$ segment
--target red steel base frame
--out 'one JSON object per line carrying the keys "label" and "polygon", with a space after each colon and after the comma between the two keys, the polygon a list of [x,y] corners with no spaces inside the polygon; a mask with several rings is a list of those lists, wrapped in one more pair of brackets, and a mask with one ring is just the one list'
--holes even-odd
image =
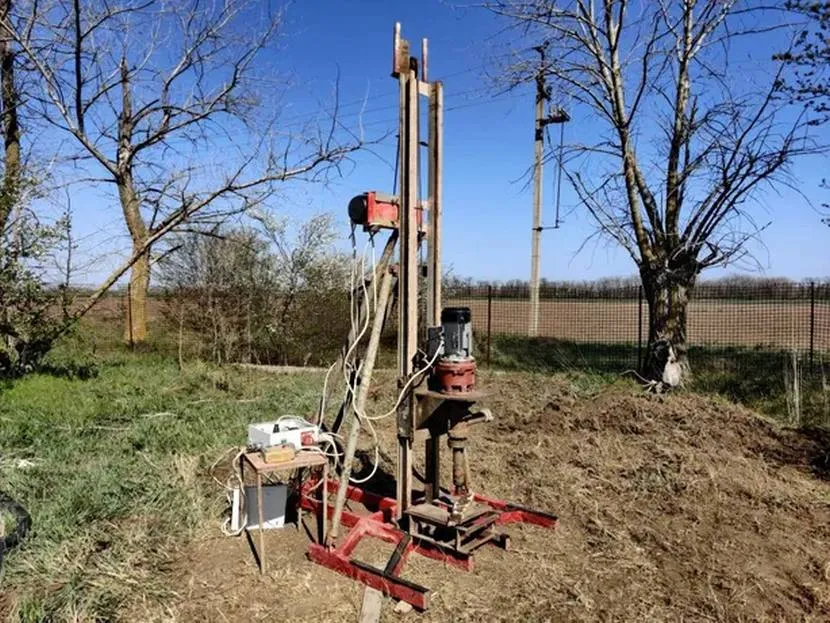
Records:
{"label": "red steel base frame", "polygon": [[[356,580],[396,599],[407,602],[419,610],[428,609],[430,589],[402,579],[399,574],[412,552],[468,571],[473,569],[472,556],[441,549],[427,542],[420,542],[393,524],[396,508],[396,501],[350,485],[347,490],[347,499],[361,503],[370,513],[361,515],[345,510],[341,516],[341,523],[350,530],[337,547],[329,548],[322,544],[312,543],[307,554],[312,561]],[[548,528],[556,528],[557,516],[474,493],[475,501],[489,506],[500,513],[496,524],[525,523]],[[363,537],[373,537],[395,545],[396,550],[385,569],[379,569],[352,559],[352,554]],[[303,509],[319,514],[322,503],[311,494],[318,482],[311,479],[305,483],[300,500]],[[332,517],[334,508],[328,505],[327,517]],[[329,487],[338,487],[338,481],[330,480]]]}

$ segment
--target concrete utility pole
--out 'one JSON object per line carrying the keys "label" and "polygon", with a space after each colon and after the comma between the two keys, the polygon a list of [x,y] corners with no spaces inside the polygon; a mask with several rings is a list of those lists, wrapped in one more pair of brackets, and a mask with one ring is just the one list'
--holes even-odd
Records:
{"label": "concrete utility pole", "polygon": [[545,48],[540,46],[536,48],[540,55],[540,63],[536,78],[535,117],[534,143],[533,210],[531,265],[530,292],[530,317],[528,329],[528,336],[533,337],[538,336],[539,307],[540,257],[540,250],[542,226],[542,185],[544,141],[544,104],[549,98],[545,82]]}
{"label": "concrete utility pole", "polygon": [[541,233],[545,229],[542,225],[542,189],[544,142],[544,128],[550,123],[563,123],[570,120],[568,114],[559,107],[545,118],[544,103],[550,100],[550,94],[546,84],[545,76],[546,66],[546,46],[537,46],[536,50],[540,55],[540,63],[536,78],[535,119],[534,142],[534,176],[532,240],[531,261],[530,296],[530,315],[528,329],[528,336],[533,337],[538,336],[539,328],[539,298],[540,276],[541,242]]}

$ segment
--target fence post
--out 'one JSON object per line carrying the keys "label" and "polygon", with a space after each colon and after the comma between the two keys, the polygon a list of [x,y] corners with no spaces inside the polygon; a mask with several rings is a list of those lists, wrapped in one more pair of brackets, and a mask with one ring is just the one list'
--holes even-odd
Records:
{"label": "fence post", "polygon": [[815,282],[811,280],[810,287],[810,324],[809,347],[809,361],[810,371],[813,372],[814,356],[814,347],[815,325]]}
{"label": "fence post", "polygon": [[132,282],[128,281],[127,286],[127,319],[129,334],[129,346],[131,349],[134,345],[132,311],[132,302],[131,287],[131,283]]}
{"label": "fence post", "polygon": [[492,285],[488,285],[487,297],[488,295],[487,304],[487,367],[490,368],[491,364],[491,353],[492,331]]}
{"label": "fence post", "polygon": [[638,357],[637,368],[638,372],[642,372],[642,347],[643,325],[643,288],[641,284],[638,288]]}

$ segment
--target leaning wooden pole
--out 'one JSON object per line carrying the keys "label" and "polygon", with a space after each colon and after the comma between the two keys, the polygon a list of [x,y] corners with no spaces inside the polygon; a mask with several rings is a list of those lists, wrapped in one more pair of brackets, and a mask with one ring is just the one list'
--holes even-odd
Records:
{"label": "leaning wooden pole", "polygon": [[[365,413],[368,392],[371,382],[386,316],[386,310],[392,290],[392,273],[389,269],[388,259],[383,264],[384,271],[378,294],[375,317],[361,372],[357,381],[356,395],[354,402],[355,407],[352,411],[352,418],[334,510],[331,529],[328,533],[329,544],[338,537],[340,523],[358,440],[361,427],[360,414]],[[393,234],[387,244],[393,247],[398,235]]]}
{"label": "leaning wooden pole", "polygon": [[[369,302],[362,297],[363,286],[358,286],[352,294],[358,301],[358,308],[356,321],[352,327],[338,357],[337,366],[342,374],[345,364],[345,357],[358,336],[365,317],[369,313]],[[386,270],[392,257],[398,236],[398,231],[393,231],[386,243],[384,249],[374,271],[365,281],[367,291],[373,280],[378,279],[382,272]],[[338,433],[343,420],[350,409],[353,397],[349,391],[343,401],[336,417],[330,428],[331,432]],[[320,422],[324,419],[323,407],[326,397],[321,397],[320,410]],[[354,378],[349,380],[355,382]]]}

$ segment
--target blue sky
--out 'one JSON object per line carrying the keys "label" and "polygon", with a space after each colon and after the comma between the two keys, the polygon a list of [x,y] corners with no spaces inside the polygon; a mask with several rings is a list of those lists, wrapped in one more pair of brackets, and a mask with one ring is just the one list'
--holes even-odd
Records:
{"label": "blue sky", "polygon": [[[292,82],[281,105],[286,122],[302,119],[330,101],[337,72],[345,122],[356,125],[359,99],[369,95],[363,120],[369,137],[396,127],[397,83],[389,76],[392,24],[400,20],[404,35],[415,47],[423,36],[429,37],[430,79],[443,79],[445,90],[445,166],[444,189],[445,223],[444,258],[456,274],[481,279],[528,278],[531,229],[531,193],[520,179],[532,159],[533,95],[529,88],[498,97],[484,69],[494,69],[492,57],[499,52],[497,33],[504,24],[484,11],[457,8],[436,0],[418,2],[307,0],[294,3],[288,8],[279,57],[268,61]],[[761,221],[772,221],[755,253],[766,275],[798,279],[828,275],[829,227],[821,225],[815,211],[794,191],[784,189],[763,199]],[[628,255],[603,241],[592,242],[576,253],[594,230],[588,215],[573,207],[576,197],[564,186],[561,203],[566,214],[562,228],[543,233],[542,276],[550,280],[583,279],[634,274],[635,268]],[[335,213],[345,241],[347,232],[346,204],[353,195],[372,189],[391,191],[395,148],[394,136],[375,147],[376,154],[358,154],[346,177],[332,182],[328,187],[291,185],[276,208],[300,219],[321,211]],[[114,198],[89,190],[83,193],[78,210],[80,235],[91,234],[100,251],[115,250],[125,239]],[[802,193],[819,204],[828,193],[817,188],[829,162],[824,156],[795,163]],[[762,49],[733,49],[734,61],[749,66],[766,63],[772,50],[766,46]],[[545,171],[544,198],[545,223],[552,224],[555,174],[552,166]],[[116,252],[89,268],[82,281],[93,282],[115,261]],[[572,133],[589,132],[593,120],[576,114],[566,129],[566,142]],[[732,267],[709,272],[711,278],[739,270]]]}

